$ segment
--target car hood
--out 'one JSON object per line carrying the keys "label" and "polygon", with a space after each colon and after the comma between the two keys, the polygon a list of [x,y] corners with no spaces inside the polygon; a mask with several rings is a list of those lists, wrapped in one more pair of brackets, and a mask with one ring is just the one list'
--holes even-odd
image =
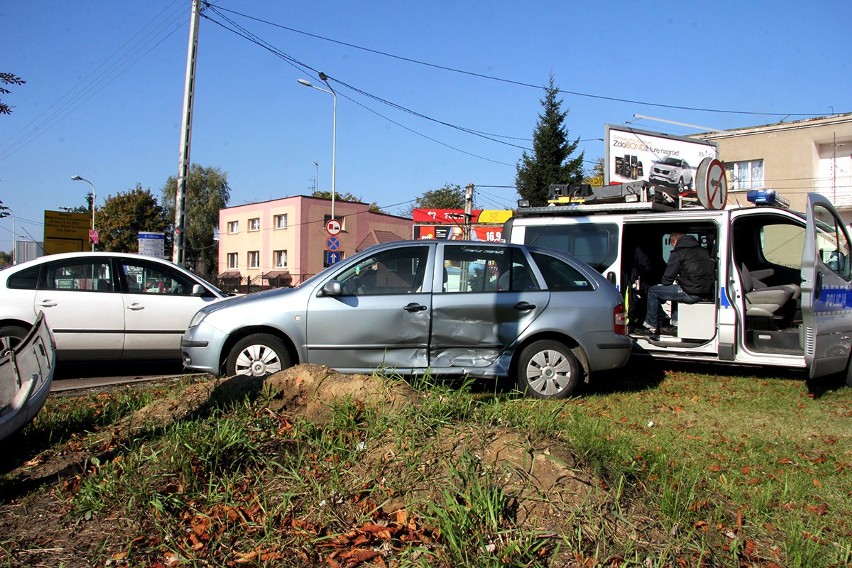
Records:
{"label": "car hood", "polygon": [[244,295],[228,297],[203,307],[202,311],[208,314],[216,312],[220,310],[248,303],[252,303],[281,297],[284,298],[292,295],[298,290],[295,288],[279,288],[275,289],[252,293]]}

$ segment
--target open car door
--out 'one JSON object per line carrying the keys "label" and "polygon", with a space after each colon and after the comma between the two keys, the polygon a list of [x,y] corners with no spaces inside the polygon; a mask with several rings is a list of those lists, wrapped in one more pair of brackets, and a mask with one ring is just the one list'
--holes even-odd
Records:
{"label": "open car door", "polygon": [[810,378],[846,371],[852,346],[852,261],[850,255],[850,239],[846,227],[828,199],[814,192],[807,195],[807,225],[802,259],[801,280],[801,306],[804,328],[804,352]]}

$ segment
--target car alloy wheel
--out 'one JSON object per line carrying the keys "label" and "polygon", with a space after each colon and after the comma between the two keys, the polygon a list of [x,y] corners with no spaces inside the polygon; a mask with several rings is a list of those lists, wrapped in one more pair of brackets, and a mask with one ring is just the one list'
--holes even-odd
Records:
{"label": "car alloy wheel", "polygon": [[568,396],[576,389],[580,379],[580,365],[573,353],[563,344],[553,340],[536,341],[524,349],[521,354],[518,366],[518,386],[520,390],[529,396],[536,398],[564,398]]}
{"label": "car alloy wheel", "polygon": [[278,372],[291,366],[290,358],[286,348],[281,340],[271,334],[255,334],[242,339],[231,349],[226,362],[227,371],[228,375],[245,375],[259,377],[264,377]]}

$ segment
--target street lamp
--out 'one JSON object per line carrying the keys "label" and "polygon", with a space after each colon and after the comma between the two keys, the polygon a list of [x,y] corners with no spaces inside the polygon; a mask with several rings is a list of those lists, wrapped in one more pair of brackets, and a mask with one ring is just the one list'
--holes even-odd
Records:
{"label": "street lamp", "polygon": [[321,71],[318,76],[325,84],[328,88],[328,90],[316,86],[304,79],[297,80],[300,84],[332,95],[333,97],[333,134],[332,149],[331,198],[331,218],[335,219],[335,184],[336,176],[335,172],[336,160],[336,119],[337,97],[336,93],[328,82],[328,76]]}
{"label": "street lamp", "polygon": [[[87,183],[91,186],[92,192],[92,230],[94,233],[95,227],[95,188],[94,184],[90,181],[78,175],[75,175],[70,178],[74,181],[83,181]],[[95,251],[94,234],[90,236],[91,244],[91,250]]]}

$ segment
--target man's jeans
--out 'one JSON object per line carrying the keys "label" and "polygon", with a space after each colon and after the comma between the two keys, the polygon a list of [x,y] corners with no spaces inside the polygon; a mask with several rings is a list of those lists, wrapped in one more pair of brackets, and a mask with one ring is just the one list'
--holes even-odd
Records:
{"label": "man's jeans", "polygon": [[666,301],[675,301],[690,304],[698,302],[701,298],[684,292],[678,284],[670,285],[655,285],[650,288],[647,295],[647,310],[645,326],[654,329],[658,328],[661,309],[661,302]]}

